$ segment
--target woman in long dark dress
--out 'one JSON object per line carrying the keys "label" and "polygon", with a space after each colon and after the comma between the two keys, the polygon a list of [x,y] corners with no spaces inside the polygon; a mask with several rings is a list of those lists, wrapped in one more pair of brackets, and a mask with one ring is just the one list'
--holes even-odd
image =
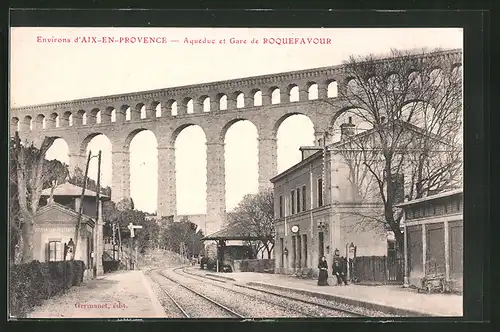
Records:
{"label": "woman in long dark dress", "polygon": [[328,266],[325,255],[323,256],[320,261],[318,265],[319,271],[318,282],[318,286],[325,286],[329,285],[327,281],[328,275]]}

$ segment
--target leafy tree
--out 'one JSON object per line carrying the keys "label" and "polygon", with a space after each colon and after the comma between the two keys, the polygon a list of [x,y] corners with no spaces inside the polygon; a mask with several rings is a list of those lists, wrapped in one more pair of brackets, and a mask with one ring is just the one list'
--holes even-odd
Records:
{"label": "leafy tree", "polygon": [[134,245],[137,245],[139,252],[143,253],[148,248],[153,248],[157,246],[158,239],[157,236],[160,230],[159,225],[153,220],[147,220],[144,212],[137,210],[126,208],[118,209],[128,204],[127,202],[115,204],[113,201],[107,201],[103,206],[103,219],[105,223],[104,232],[104,236],[108,237],[112,235],[112,225],[115,224],[116,229],[119,230],[120,235],[118,237],[122,239],[122,245],[129,246],[131,243],[130,231],[128,228],[129,223],[142,226],[144,227],[135,231]]}
{"label": "leafy tree", "polygon": [[228,226],[234,226],[244,230],[242,231],[248,235],[261,238],[262,239],[251,243],[256,253],[267,251],[268,257],[271,257],[271,253],[274,247],[274,236],[275,232],[274,221],[274,206],[273,191],[269,189],[261,191],[257,194],[253,194],[245,195],[242,200],[232,213],[228,213]]}
{"label": "leafy tree", "polygon": [[39,206],[42,190],[58,183],[63,183],[68,175],[67,166],[55,160],[49,161],[45,159],[46,153],[53,143],[56,137],[45,137],[39,149],[34,146],[34,143],[28,144],[29,143],[22,144],[17,131],[10,143],[10,186],[11,194],[17,195],[17,201],[15,196],[11,196],[10,209],[12,213],[10,224],[12,232],[11,241],[11,248],[20,237],[22,241],[22,262],[29,262],[33,260],[33,236],[34,232],[33,227],[36,220],[36,215]]}
{"label": "leafy tree", "polygon": [[189,257],[192,255],[198,255],[203,249],[203,243],[202,239],[204,236],[202,231],[198,229],[197,225],[189,221],[187,217],[184,217],[181,221],[177,222],[167,219],[163,220],[164,224],[162,225],[163,231],[163,237],[162,241],[164,246],[169,250],[176,252],[185,257]]}

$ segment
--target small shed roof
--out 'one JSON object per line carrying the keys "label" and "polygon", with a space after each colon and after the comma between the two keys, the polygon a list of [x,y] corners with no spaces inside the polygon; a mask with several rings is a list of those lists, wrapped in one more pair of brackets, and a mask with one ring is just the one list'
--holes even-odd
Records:
{"label": "small shed roof", "polygon": [[249,240],[247,241],[256,240],[262,240],[267,238],[256,234],[252,231],[248,230],[248,226],[243,223],[235,223],[230,225],[216,232],[204,237],[203,240]]}
{"label": "small shed roof", "polygon": [[[64,183],[59,185],[54,189],[54,196],[80,197],[82,193],[82,187],[66,182]],[[97,192],[87,189],[85,189],[84,197],[96,197]],[[42,191],[42,197],[50,196],[52,188],[47,188]],[[101,193],[99,197],[103,200],[109,200],[110,197]]]}

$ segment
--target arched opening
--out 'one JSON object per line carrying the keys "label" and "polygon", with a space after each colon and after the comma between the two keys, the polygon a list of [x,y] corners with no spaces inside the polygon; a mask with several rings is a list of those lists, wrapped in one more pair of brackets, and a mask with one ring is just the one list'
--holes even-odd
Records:
{"label": "arched opening", "polygon": [[244,99],[244,93],[241,92],[237,95],[236,100],[236,107],[239,108],[243,108],[245,106]]}
{"label": "arched opening", "polygon": [[231,211],[238,205],[245,194],[257,193],[258,189],[258,133],[257,129],[253,123],[247,120],[242,120],[228,124],[224,135],[225,151],[226,207],[227,211]]}
{"label": "arched opening", "polygon": [[259,90],[254,90],[253,93],[253,99],[254,103],[253,106],[261,106],[262,104],[262,92]]}
{"label": "arched opening", "polygon": [[299,101],[299,88],[297,85],[293,85],[289,87],[289,101],[291,102],[295,102]]}
{"label": "arched opening", "polygon": [[111,122],[116,122],[116,109],[113,109],[111,112]]}
{"label": "arched opening", "polygon": [[444,111],[437,115],[435,108],[431,105],[420,101],[416,101],[407,104],[402,107],[400,117],[402,121],[408,122],[416,126],[434,134],[440,135],[444,125],[448,122],[454,122],[458,121],[452,110],[448,111],[450,112]]}
{"label": "arched opening", "polygon": [[70,111],[65,111],[67,112],[64,112],[61,118],[61,126],[65,127],[70,126],[70,118],[72,115]]}
{"label": "arched opening", "polygon": [[11,122],[10,124],[11,128],[15,128],[15,131],[20,131],[20,123],[18,118],[17,117],[13,117],[12,119],[11,117]]}
{"label": "arched opening", "polygon": [[142,105],[142,107],[140,107],[140,119],[144,119],[147,118],[146,109],[145,105]]}
{"label": "arched opening", "polygon": [[274,104],[279,104],[281,102],[280,97],[280,89],[278,88],[271,88],[271,103]]}
{"label": "arched opening", "polygon": [[227,110],[227,95],[224,94],[219,97],[219,110]]}
{"label": "arched opening", "polygon": [[[101,152],[101,163],[100,184],[102,188],[112,185],[112,144],[108,137],[103,134],[93,134],[86,138],[82,144],[82,148],[85,152],[86,157],[90,151],[92,156],[97,156],[100,150]],[[92,157],[89,164],[88,177],[97,182],[98,168],[98,157]]]}
{"label": "arched opening", "polygon": [[342,139],[342,133],[341,126],[346,123],[351,123],[355,126],[354,129],[354,136],[372,128],[373,128],[374,119],[366,110],[359,108],[352,108],[345,111],[335,118],[329,131],[329,135],[327,139],[327,144],[338,142]]}
{"label": "arched opening", "polygon": [[39,114],[36,118],[35,123],[35,129],[37,130],[41,130],[46,129],[46,120],[44,115],[43,114]]}
{"label": "arched opening", "polygon": [[332,81],[328,84],[327,89],[327,97],[330,98],[334,98],[338,97],[338,84],[336,81]]}
{"label": "arched opening", "polygon": [[155,115],[157,119],[158,118],[162,117],[161,107],[161,103],[158,103],[155,108],[155,113],[156,111]]}
{"label": "arched opening", "polygon": [[187,114],[191,114],[194,113],[194,108],[193,101],[192,99],[188,99],[187,101],[186,99],[186,108]]}
{"label": "arched opening", "polygon": [[202,102],[203,108],[203,112],[210,112],[210,98],[208,97],[204,97]]}
{"label": "arched opening", "polygon": [[79,126],[84,124],[83,121],[85,117],[85,111],[83,110],[78,110],[74,116],[73,117],[73,125],[75,126]]}
{"label": "arched opening", "polygon": [[462,66],[461,64],[457,64],[453,66],[451,71],[452,75],[453,78],[457,79],[461,79],[462,77]]}
{"label": "arched opening", "polygon": [[177,101],[173,101],[173,103],[171,105],[171,115],[173,116],[177,116],[178,112],[177,105]]}
{"label": "arched opening", "polygon": [[176,181],[177,205],[177,214],[181,215],[188,214],[206,214],[206,169],[207,161],[205,133],[201,127],[194,125],[182,128],[179,134],[175,138]]}
{"label": "arched opening", "polygon": [[85,111],[82,115],[82,125],[87,125],[87,114]]}
{"label": "arched opening", "polygon": [[53,143],[51,147],[47,150],[45,158],[47,160],[53,160],[55,159],[67,165],[69,165],[69,148],[67,142],[62,138],[57,138]]}
{"label": "arched opening", "polygon": [[103,112],[100,110],[98,110],[95,117],[96,121],[97,124],[103,123],[102,122],[101,114]]}
{"label": "arched opening", "polygon": [[158,159],[157,140],[155,134],[149,130],[138,130],[131,134],[133,137],[130,141],[129,147],[130,157],[130,192],[136,209],[146,212],[153,213],[157,210],[158,174]]}
{"label": "arched opening", "polygon": [[359,85],[357,80],[353,78],[349,78],[347,82],[347,93],[350,94],[355,94],[359,93]]}
{"label": "arched opening", "polygon": [[86,124],[90,125],[94,125],[94,124],[98,123],[97,120],[97,116],[100,110],[97,108],[95,108],[85,114],[87,114],[86,120]]}
{"label": "arched opening", "polygon": [[308,89],[308,100],[313,100],[318,99],[318,85],[315,83],[311,83]]}
{"label": "arched opening", "polygon": [[314,145],[314,127],[312,121],[306,116],[302,114],[293,114],[283,117],[277,124],[277,154],[278,172],[282,172],[301,161],[301,153],[299,149],[302,146],[310,146]]}
{"label": "arched opening", "polygon": [[47,122],[47,127],[49,128],[53,128],[58,127],[59,122],[58,119],[59,117],[57,113],[52,113],[51,115],[50,113],[48,124]]}
{"label": "arched opening", "polygon": [[126,121],[130,121],[131,119],[131,108],[129,107],[128,106],[125,112],[125,119]]}
{"label": "arched opening", "polygon": [[24,125],[26,128],[26,130],[32,130],[33,128],[33,121],[31,116],[27,115],[26,117],[25,115],[24,121]]}
{"label": "arched opening", "polygon": [[399,91],[401,86],[399,85],[401,84],[399,75],[395,73],[393,73],[387,77],[387,81],[386,86],[387,90],[391,92],[395,92]]}
{"label": "arched opening", "polygon": [[71,113],[68,118],[68,124],[69,126],[73,126],[73,116]]}
{"label": "arched opening", "polygon": [[429,74],[429,80],[431,85],[437,87],[442,86],[443,82],[443,73],[441,68],[434,68]]}

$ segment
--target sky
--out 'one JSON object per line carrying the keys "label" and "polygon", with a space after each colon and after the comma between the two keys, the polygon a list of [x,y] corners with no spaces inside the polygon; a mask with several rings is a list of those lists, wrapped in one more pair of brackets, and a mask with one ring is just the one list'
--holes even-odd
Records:
{"label": "sky", "polygon": [[[12,107],[163,88],[342,64],[350,55],[387,54],[391,48],[404,49],[463,48],[463,31],[457,28],[415,29],[406,28],[362,29],[345,28],[295,29],[158,28],[11,28],[10,61],[10,103]],[[206,212],[206,150],[204,134],[200,127],[192,126],[183,130],[176,141],[177,214],[199,214]],[[257,192],[258,181],[257,164],[257,130],[249,121],[240,121],[229,128],[225,140],[226,180],[226,211],[234,208],[245,194]],[[137,209],[154,213],[157,205],[157,161],[156,138],[152,132],[144,131],[136,135],[130,144],[131,182],[131,194]],[[304,115],[295,115],[284,121],[278,131],[278,172],[282,171],[300,161],[299,146],[312,145],[314,140],[312,122]],[[105,136],[99,135],[90,142],[88,149],[95,153],[102,149],[101,181],[105,185],[111,185],[111,144]],[[82,37],[110,38],[153,37],[180,41],[173,43],[146,44],[142,43],[82,43]],[[262,40],[279,37],[331,38],[331,45],[264,45]],[[55,158],[68,163],[67,144],[59,138],[47,153],[47,159]],[[95,157],[91,162],[89,173],[91,178],[96,178],[97,162]],[[213,40],[214,44],[193,44],[188,41],[202,39]],[[66,39],[71,42],[49,42],[55,39]],[[231,43],[231,39],[247,42]],[[251,43],[252,39],[259,40],[259,44]],[[78,37],[79,43],[73,42]]]}

